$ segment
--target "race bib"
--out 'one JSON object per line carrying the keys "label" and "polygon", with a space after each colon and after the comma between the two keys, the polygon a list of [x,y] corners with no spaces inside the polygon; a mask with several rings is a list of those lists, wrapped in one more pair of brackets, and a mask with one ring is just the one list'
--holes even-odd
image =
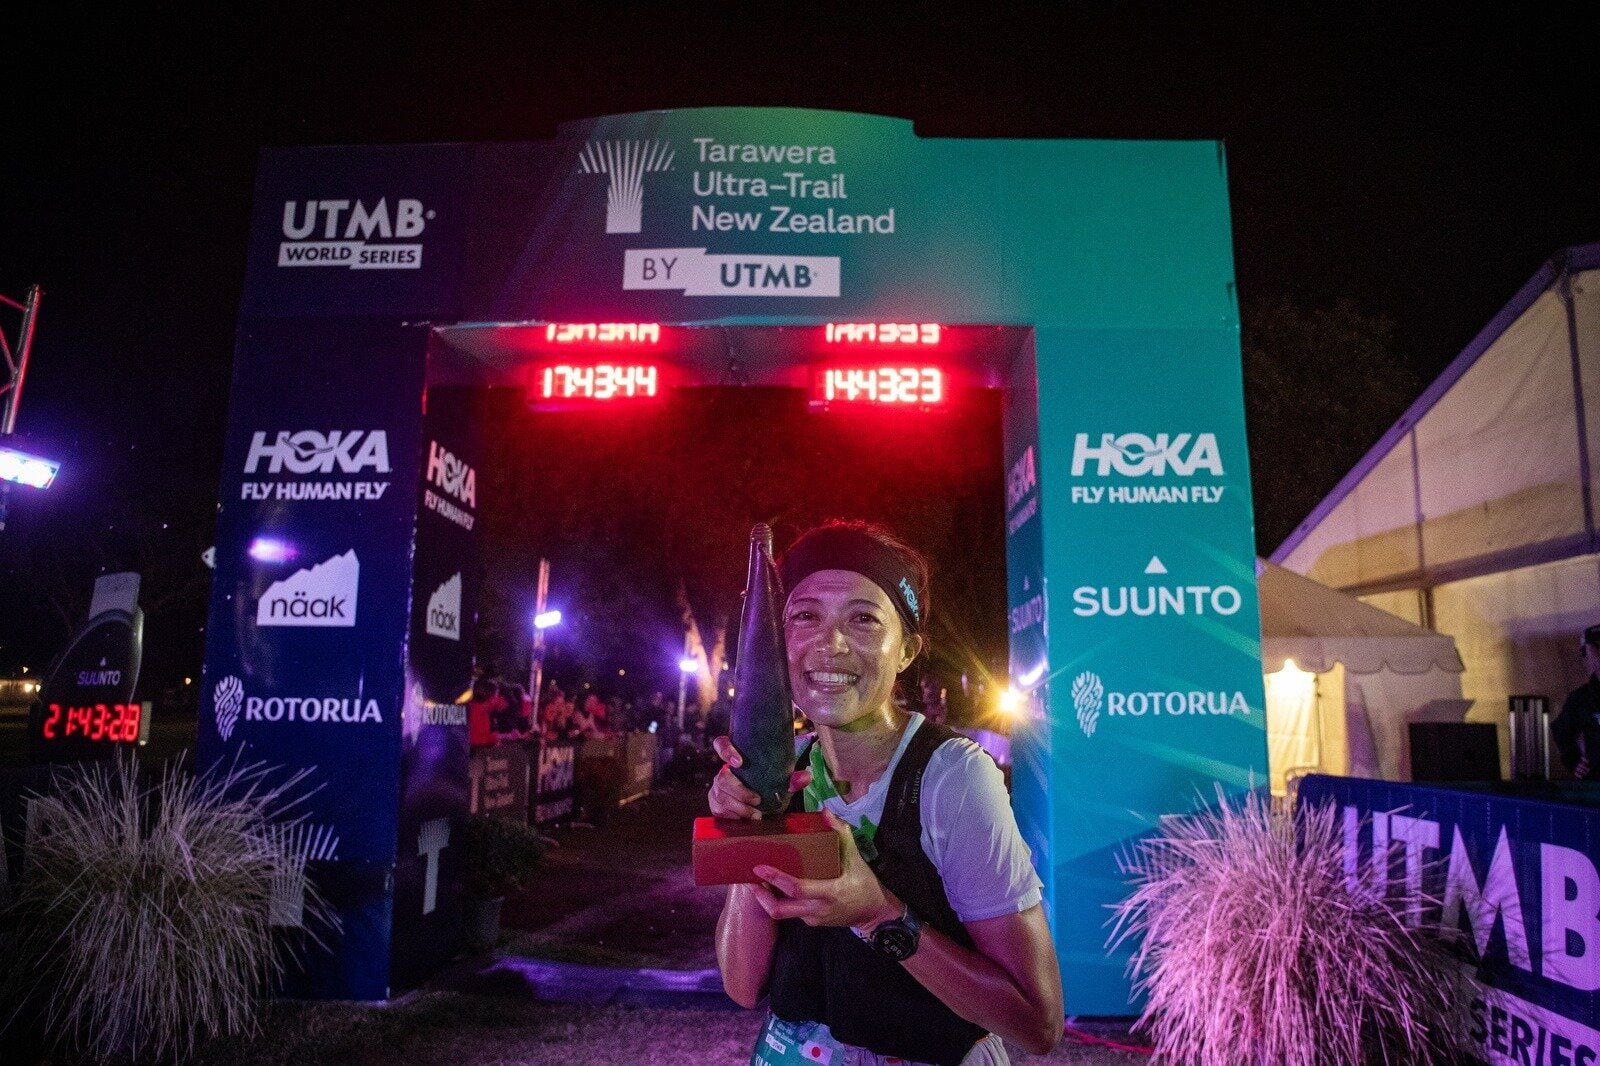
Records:
{"label": "race bib", "polygon": [[802,1064],[823,1064],[827,1066],[845,1066],[844,1048],[832,1036],[824,1024],[817,1022],[788,1022],[769,1012],[766,1023],[759,1036],[749,1066],[798,1066]]}

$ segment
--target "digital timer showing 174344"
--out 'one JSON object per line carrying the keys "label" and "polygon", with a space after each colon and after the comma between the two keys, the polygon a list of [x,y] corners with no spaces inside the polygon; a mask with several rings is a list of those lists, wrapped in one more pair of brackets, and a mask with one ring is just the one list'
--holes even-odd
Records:
{"label": "digital timer showing 174344", "polygon": [[46,708],[46,713],[41,726],[41,733],[45,740],[81,739],[93,742],[130,743],[139,740],[142,705],[138,703],[100,703],[77,705],[51,703]]}

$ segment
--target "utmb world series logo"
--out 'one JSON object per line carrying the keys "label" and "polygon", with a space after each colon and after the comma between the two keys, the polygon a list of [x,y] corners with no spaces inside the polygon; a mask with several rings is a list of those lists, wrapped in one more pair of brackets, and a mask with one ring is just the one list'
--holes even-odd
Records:
{"label": "utmb world series logo", "polygon": [[580,172],[586,174],[604,174],[608,177],[605,233],[640,233],[642,224],[643,178],[644,174],[671,171],[675,155],[672,147],[661,140],[593,141],[585,145],[579,156]]}

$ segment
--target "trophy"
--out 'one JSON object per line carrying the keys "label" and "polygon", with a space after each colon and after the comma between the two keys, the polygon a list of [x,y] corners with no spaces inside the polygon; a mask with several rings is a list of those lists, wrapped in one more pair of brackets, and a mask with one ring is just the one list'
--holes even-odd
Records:
{"label": "trophy", "polygon": [[692,846],[694,879],[701,886],[758,882],[751,869],[764,864],[801,878],[822,879],[840,876],[842,869],[838,837],[821,813],[788,813],[791,773],[795,768],[794,711],[781,618],[781,591],[772,553],[772,531],[760,523],[752,529],[735,672],[730,738],[742,757],[742,765],[732,771],[742,783],[760,796],[761,820],[696,818]]}

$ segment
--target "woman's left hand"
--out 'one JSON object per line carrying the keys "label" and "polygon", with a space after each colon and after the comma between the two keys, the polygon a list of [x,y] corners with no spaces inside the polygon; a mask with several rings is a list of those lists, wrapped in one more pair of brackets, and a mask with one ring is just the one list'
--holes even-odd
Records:
{"label": "woman's left hand", "polygon": [[797,878],[764,864],[754,867],[753,872],[767,883],[751,885],[757,900],[770,917],[776,920],[798,918],[811,926],[870,926],[901,914],[904,906],[884,888],[860,854],[848,825],[830,811],[823,810],[828,823],[840,835],[842,854],[842,872],[839,877],[825,880]]}

